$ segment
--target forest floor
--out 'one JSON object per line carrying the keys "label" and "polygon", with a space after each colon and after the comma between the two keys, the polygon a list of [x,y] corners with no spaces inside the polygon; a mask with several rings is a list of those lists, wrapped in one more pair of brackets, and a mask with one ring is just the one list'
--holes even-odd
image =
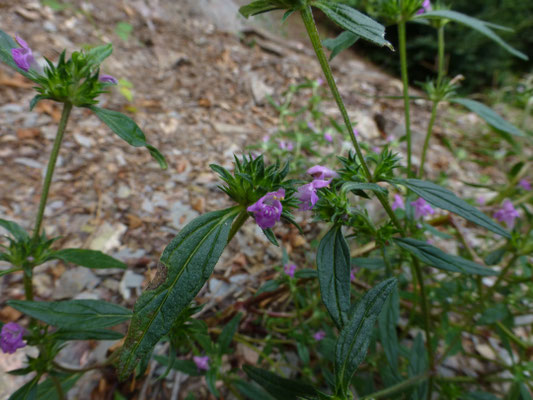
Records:
{"label": "forest floor", "polygon": [[[128,263],[128,270],[92,270],[51,262],[38,268],[35,277],[36,299],[98,298],[132,308],[138,295],[155,274],[157,261],[167,243],[195,216],[231,205],[208,164],[215,163],[231,168],[233,154],[244,154],[247,146],[259,143],[264,135],[275,131],[280,118],[266,100],[266,93],[279,100],[290,84],[321,78],[320,68],[295,16],[287,22],[297,28],[281,27],[264,19],[260,25],[237,19],[229,1],[224,15],[212,7],[215,2],[206,1],[188,3],[184,0],[69,1],[70,6],[59,12],[34,0],[0,1],[0,30],[23,37],[37,54],[56,61],[62,48],[69,54],[84,44],[114,43],[114,53],[103,63],[103,72],[131,82],[133,98],[130,102],[115,89],[100,98],[103,107],[130,113],[146,134],[148,141],[164,153],[170,167],[164,172],[143,148],[133,148],[123,142],[86,109],[75,109],[69,121],[45,215],[44,227],[49,236],[60,236],[56,246],[89,248],[103,251]],[[28,104],[34,94],[31,83],[2,64],[0,74],[0,218],[12,219],[30,231],[39,199],[41,183],[61,112],[59,104],[43,100],[31,113]],[[401,82],[350,52],[344,52],[333,61],[333,70],[343,96],[363,139],[373,145],[383,145],[389,135],[398,139],[403,133],[403,101],[375,97],[401,95]],[[247,296],[269,276],[282,257],[279,249],[269,246],[254,222],[250,220],[225,252],[212,277],[198,297],[207,315]],[[452,141],[461,137],[445,120],[438,121],[427,169],[433,177],[446,170],[452,190],[465,194],[461,181],[473,181],[481,174],[500,179],[502,174],[495,166],[459,165],[448,149],[437,139],[444,134]],[[69,393],[74,399],[104,399],[118,384],[110,371],[92,371]],[[62,363],[77,366],[102,360],[112,343],[77,342],[62,351]],[[4,303],[9,299],[23,299],[22,275],[9,275],[0,279],[0,321],[19,320],[21,314]],[[6,374],[6,370],[20,367],[31,347],[12,355],[0,354],[0,399],[4,399],[22,382]],[[302,238],[295,229],[282,225],[275,231],[292,257],[305,264],[310,245],[308,238]],[[173,374],[155,386],[140,380],[131,384],[131,399],[168,398],[176,378]],[[430,104],[422,100],[413,101],[412,115],[415,149],[420,149],[429,115]],[[467,130],[478,120],[470,114],[457,114],[455,123]],[[126,41],[117,36],[116,25],[126,21],[133,29]],[[325,113],[339,119],[332,99],[325,102]],[[182,385],[197,385],[200,394],[202,382],[192,379]],[[245,349],[236,349],[242,358],[254,357]],[[305,233],[315,228],[301,219]],[[207,5],[207,12],[198,11],[201,4]],[[396,151],[404,152],[403,143]]]}

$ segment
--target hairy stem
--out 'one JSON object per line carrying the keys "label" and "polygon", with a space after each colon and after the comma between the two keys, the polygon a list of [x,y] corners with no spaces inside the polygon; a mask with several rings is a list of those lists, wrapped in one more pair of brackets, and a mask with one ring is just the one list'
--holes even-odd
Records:
{"label": "hairy stem", "polygon": [[405,116],[405,130],[407,146],[407,173],[408,177],[411,177],[412,171],[412,164],[411,160],[412,150],[410,122],[410,105],[409,92],[408,73],[407,62],[406,39],[406,24],[403,18],[398,24],[399,48],[401,71],[401,75],[403,86],[404,112]]}
{"label": "hairy stem", "polygon": [[234,221],[229,233],[227,243],[229,244],[235,235],[239,230],[242,226],[249,216],[248,210],[244,209],[238,215],[236,220]]}
{"label": "hairy stem", "polygon": [[436,117],[438,104],[438,101],[433,101],[431,115],[423,147],[419,172],[419,178],[421,179],[424,174],[424,166],[425,162],[430,139],[432,134],[432,131]]}

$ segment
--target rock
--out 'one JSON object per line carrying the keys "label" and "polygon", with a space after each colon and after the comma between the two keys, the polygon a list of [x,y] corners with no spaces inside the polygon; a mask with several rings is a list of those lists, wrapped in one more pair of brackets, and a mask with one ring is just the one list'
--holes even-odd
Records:
{"label": "rock", "polygon": [[144,280],[144,276],[133,272],[129,270],[124,273],[124,274],[119,284],[119,291],[122,296],[126,300],[130,299],[132,295],[132,291],[136,291],[136,295],[140,295],[141,291],[141,287]]}
{"label": "rock", "polygon": [[19,164],[32,168],[38,169],[42,169],[43,167],[44,166],[40,163],[32,159],[21,157],[17,157],[19,158],[15,158],[14,161]]}
{"label": "rock", "polygon": [[170,211],[170,217],[172,222],[172,226],[175,228],[180,229],[199,215],[197,211],[194,211],[191,207],[180,202],[172,204]]}
{"label": "rock", "polygon": [[88,247],[93,250],[99,250],[106,253],[115,248],[120,246],[121,243],[120,240],[122,236],[127,230],[127,226],[123,224],[119,223],[112,225],[107,222],[100,226],[94,234],[92,239]]}
{"label": "rock", "polygon": [[79,145],[83,147],[88,148],[92,147],[94,143],[92,138],[79,134],[76,133],[73,135],[75,140]]}
{"label": "rock", "polygon": [[53,293],[53,299],[60,300],[58,299],[73,298],[85,289],[93,289],[99,284],[100,280],[89,268],[81,267],[75,267],[77,268],[68,269],[60,278],[56,283],[55,289]]}
{"label": "rock", "polygon": [[268,95],[272,95],[274,93],[274,89],[264,83],[264,81],[255,74],[250,74],[249,81],[250,89],[256,105],[263,105]]}
{"label": "rock", "polygon": [[209,280],[208,287],[209,285],[210,296],[213,298],[219,297],[223,297],[227,294],[230,289],[231,285],[227,283],[226,282],[213,277]]}

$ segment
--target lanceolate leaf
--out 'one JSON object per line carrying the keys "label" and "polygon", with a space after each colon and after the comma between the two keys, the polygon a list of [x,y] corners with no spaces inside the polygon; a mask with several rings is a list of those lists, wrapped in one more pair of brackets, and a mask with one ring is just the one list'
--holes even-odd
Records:
{"label": "lanceolate leaf", "polygon": [[490,28],[501,29],[501,27],[491,24],[452,10],[437,10],[428,12],[416,16],[412,19],[447,19],[467,26],[479,32],[495,42],[505,49],[506,51],[523,60],[528,60],[527,55],[515,49],[508,44]]}
{"label": "lanceolate leaf", "polygon": [[38,400],[37,393],[37,386],[39,379],[37,376],[30,381],[25,384],[14,393],[10,396],[8,400]]}
{"label": "lanceolate leaf", "polygon": [[327,49],[331,50],[330,61],[339,54],[339,53],[355,44],[359,37],[351,32],[347,31],[344,31],[335,38],[331,39],[327,39],[323,40],[323,44]]}
{"label": "lanceolate leaf", "polygon": [[119,112],[105,109],[94,106],[88,106],[98,117],[103,122],[115,133],[129,144],[135,147],[146,147],[152,156],[164,170],[168,167],[164,157],[157,149],[146,142],[146,138],[144,134],[137,124],[129,117]]}
{"label": "lanceolate leaf", "polygon": [[12,307],[32,317],[42,321],[50,325],[62,328],[78,330],[100,328],[116,325],[127,320],[131,317],[131,311],[121,306],[103,301],[99,300],[72,300],[52,302],[45,302],[14,300],[11,300],[6,303]]}
{"label": "lanceolate leaf", "polygon": [[399,317],[399,296],[398,289],[395,288],[386,302],[383,311],[380,313],[378,322],[379,328],[379,337],[387,359],[392,371],[399,376],[398,364],[399,354],[398,356],[399,346],[396,328]]}
{"label": "lanceolate leaf", "polygon": [[342,190],[344,191],[359,190],[370,190],[377,193],[381,193],[385,195],[389,194],[388,193],[387,189],[380,186],[374,183],[356,182],[348,182],[344,184],[343,183]]}
{"label": "lanceolate leaf", "polygon": [[127,266],[122,262],[99,251],[84,249],[78,249],[75,248],[71,249],[64,249],[54,252],[49,259],[57,259],[84,267],[97,269],[118,268],[125,269]]}
{"label": "lanceolate leaf", "polygon": [[118,340],[123,338],[124,336],[122,333],[106,329],[86,329],[82,330],[74,329],[66,330],[68,329],[61,329],[55,332],[54,332],[53,336],[59,340],[67,341],[72,340]]}
{"label": "lanceolate leaf", "polygon": [[19,225],[14,222],[8,220],[0,219],[0,226],[2,227],[12,234],[15,239],[20,242],[29,240],[29,236],[27,232]]}
{"label": "lanceolate leaf", "polygon": [[439,249],[425,242],[409,238],[398,238],[394,240],[396,244],[422,261],[436,268],[453,272],[458,272],[469,275],[471,274],[485,276],[499,275],[497,272],[471,261],[458,256],[448,254]]}
{"label": "lanceolate leaf", "polygon": [[322,300],[331,317],[339,328],[343,327],[350,308],[350,257],[348,245],[342,234],[341,227],[337,225],[332,227],[322,239],[317,250],[317,264],[319,281]]}
{"label": "lanceolate leaf", "polygon": [[275,374],[265,370],[248,365],[244,365],[243,369],[249,378],[256,382],[277,400],[315,399],[317,397],[317,393],[313,386],[294,380],[283,378]]}
{"label": "lanceolate leaf", "polygon": [[385,30],[384,26],[375,21],[371,18],[363,14],[351,7],[344,4],[331,2],[322,0],[311,2],[311,5],[323,11],[327,17],[344,29],[364,39],[380,46],[387,46],[392,49],[392,45],[385,39]]}
{"label": "lanceolate leaf", "polygon": [[138,362],[151,351],[160,339],[169,332],[175,320],[194,298],[211,274],[226,245],[232,221],[239,212],[239,208],[232,208],[224,210],[208,213],[197,218],[187,225],[172,241],[165,249],[161,258],[161,262],[165,267],[162,282],[158,282],[159,286],[146,290],[139,298],[134,308],[134,313],[120,358],[119,367],[121,379],[125,379],[133,370]]}
{"label": "lanceolate leaf", "polygon": [[345,391],[348,384],[359,365],[364,360],[370,341],[375,321],[378,317],[387,298],[396,285],[396,278],[391,278],[382,282],[370,290],[364,295],[356,306],[348,322],[342,330],[336,344],[335,359],[335,367],[337,387]]}
{"label": "lanceolate leaf", "polygon": [[450,211],[472,222],[504,237],[511,238],[510,234],[504,229],[476,208],[465,201],[457,197],[454,193],[431,182],[415,179],[396,179],[391,182],[406,186],[408,188],[434,206],[440,208]]}
{"label": "lanceolate leaf", "polygon": [[[37,399],[56,400],[60,400],[58,396],[56,385],[54,383],[49,377],[37,386]],[[55,373],[56,378],[58,378],[64,393],[65,394],[75,385],[77,381],[84,373],[69,374],[60,374]]]}
{"label": "lanceolate leaf", "polygon": [[265,0],[256,0],[249,4],[241,7],[239,11],[246,19],[247,17],[275,10],[282,8],[271,3],[271,1]]}
{"label": "lanceolate leaf", "polygon": [[[413,343],[408,357],[409,361],[408,372],[410,378],[413,378],[422,374],[428,369],[427,353],[424,348],[424,342],[421,334],[418,333]],[[428,386],[426,380],[425,380],[416,385],[411,396],[411,400],[426,399]]]}
{"label": "lanceolate leaf", "polygon": [[240,322],[242,318],[242,314],[238,313],[226,324],[219,337],[218,340],[219,347],[221,354],[228,353],[230,346],[234,336],[238,329]]}
{"label": "lanceolate leaf", "polygon": [[479,102],[470,99],[460,98],[455,98],[450,100],[451,102],[459,104],[467,108],[478,115],[483,119],[491,126],[497,130],[502,131],[511,135],[520,136],[525,136],[523,132],[519,129],[504,119],[498,114],[490,108],[483,104]]}

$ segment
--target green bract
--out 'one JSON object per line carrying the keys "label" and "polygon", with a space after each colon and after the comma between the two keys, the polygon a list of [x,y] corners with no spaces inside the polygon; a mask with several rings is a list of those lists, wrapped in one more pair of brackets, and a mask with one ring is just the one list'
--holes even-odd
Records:
{"label": "green bract", "polygon": [[105,88],[109,85],[99,80],[99,64],[112,53],[112,45],[108,44],[96,47],[88,51],[73,52],[70,59],[66,60],[66,51],[62,52],[56,66],[50,60],[46,59],[48,65],[44,69],[43,75],[34,74],[32,80],[39,85],[35,88],[40,94],[33,99],[30,106],[32,109],[40,99],[49,99],[61,102],[68,102],[79,107],[93,105],[98,103],[97,97],[106,91]]}

